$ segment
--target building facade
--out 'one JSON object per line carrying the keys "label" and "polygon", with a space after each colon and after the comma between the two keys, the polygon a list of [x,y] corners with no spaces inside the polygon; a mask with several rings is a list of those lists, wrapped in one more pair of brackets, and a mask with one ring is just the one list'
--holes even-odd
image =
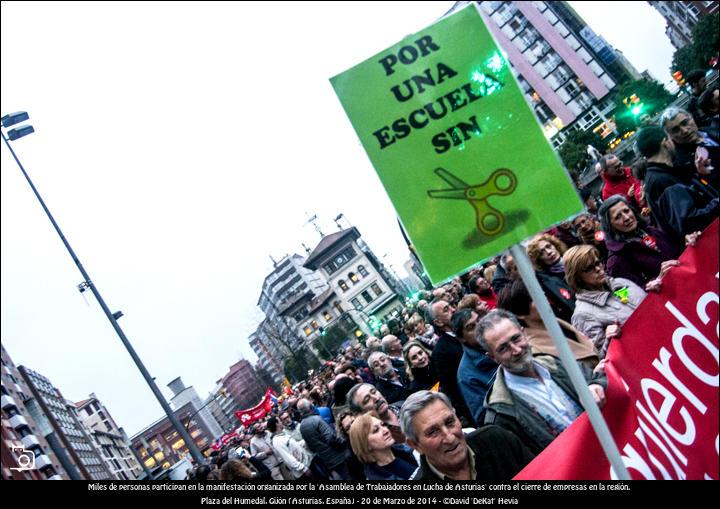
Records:
{"label": "building facade", "polygon": [[[487,25],[506,54],[516,77],[544,132],[555,148],[559,148],[571,131],[594,129],[602,125],[611,126],[610,117],[615,107],[610,92],[619,82],[629,78],[629,73],[619,64],[612,48],[592,32],[584,21],[565,2],[521,1],[480,1],[478,7]],[[455,9],[464,6],[469,2],[457,2]]]}
{"label": "building facade", "polygon": [[238,410],[249,408],[254,406],[259,403],[268,387],[263,387],[259,377],[250,362],[244,359],[242,359],[230,367],[228,372],[219,382],[236,405]]}
{"label": "building facade", "polygon": [[26,405],[31,403],[33,399],[13,361],[2,345],[2,395],[0,399],[2,408],[2,423],[1,428],[2,440],[0,449],[3,480],[58,480],[71,478],[45,437],[45,430],[35,420]]}
{"label": "building facade", "polygon": [[[132,436],[130,440],[132,449],[144,464],[146,468],[151,470],[160,466],[166,469],[179,462],[189,454],[189,450],[183,439],[175,429],[168,417],[164,416]],[[182,407],[175,410],[174,414],[186,428],[189,434],[203,455],[208,456],[212,451],[212,439],[202,427],[201,421],[194,418],[196,411],[192,404],[189,402]]]}
{"label": "building facade", "polygon": [[[379,320],[385,320],[398,315],[404,303],[399,295],[399,284],[364,242],[357,228],[352,227],[323,237],[321,241],[310,254],[304,264],[306,268],[317,271],[328,283],[329,289],[321,299],[311,303],[305,308],[307,315],[295,314],[296,320],[306,338],[313,339],[318,334],[322,323],[328,324],[341,316],[348,316],[369,336],[372,332],[367,324],[369,317],[374,316]],[[319,310],[319,314],[310,312],[315,309]]]}
{"label": "building facade", "polygon": [[718,6],[719,2],[717,1],[648,1],[648,3],[658,11],[663,16],[666,21],[666,34],[675,48],[679,49],[691,43],[692,41],[692,31],[700,19],[706,15],[718,12]]}
{"label": "building facade", "polygon": [[273,260],[273,270],[263,281],[258,305],[266,316],[263,321],[249,338],[249,342],[259,359],[260,366],[269,372],[277,384],[282,380],[284,372],[284,361],[289,355],[291,350],[298,350],[304,346],[303,337],[299,334],[294,317],[288,315],[287,309],[296,306],[298,302],[307,302],[327,289],[327,282],[318,274],[302,266],[304,258],[296,254],[284,256],[280,261]]}
{"label": "building facade", "polygon": [[231,431],[238,426],[238,422],[233,413],[238,410],[237,406],[234,400],[228,393],[226,388],[218,381],[215,387],[208,397],[205,401],[210,412],[223,431],[223,434]]}
{"label": "building facade", "polygon": [[28,409],[35,419],[42,418],[53,431],[45,436],[53,436],[57,438],[57,446],[53,446],[54,451],[60,456],[59,447],[67,453],[82,479],[89,480],[110,480],[115,479],[106,465],[101,454],[84,426],[77,416],[75,404],[64,399],[60,391],[54,387],[48,378],[24,366],[19,366],[19,371],[31,392],[34,399],[34,405]]}
{"label": "building facade", "polygon": [[88,431],[95,443],[97,449],[101,452],[106,465],[115,478],[121,480],[130,480],[137,479],[143,471],[142,467],[130,448],[130,442],[124,430],[118,426],[107,409],[93,392],[88,399],[75,403],[77,415]]}
{"label": "building facade", "polygon": [[181,408],[189,402],[196,412],[192,418],[200,421],[203,429],[206,430],[208,435],[214,439],[219,438],[223,433],[221,428],[213,416],[206,404],[201,400],[193,387],[186,387],[179,376],[167,385],[173,391],[173,396],[170,401],[173,408]]}

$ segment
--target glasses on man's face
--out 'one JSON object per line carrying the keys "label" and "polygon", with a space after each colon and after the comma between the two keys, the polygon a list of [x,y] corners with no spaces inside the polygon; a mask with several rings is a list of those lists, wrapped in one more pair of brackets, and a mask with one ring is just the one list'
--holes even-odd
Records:
{"label": "glasses on man's face", "polygon": [[590,273],[594,271],[598,268],[602,268],[604,266],[603,265],[602,261],[598,260],[596,260],[593,264],[586,268],[581,272],[586,273]]}

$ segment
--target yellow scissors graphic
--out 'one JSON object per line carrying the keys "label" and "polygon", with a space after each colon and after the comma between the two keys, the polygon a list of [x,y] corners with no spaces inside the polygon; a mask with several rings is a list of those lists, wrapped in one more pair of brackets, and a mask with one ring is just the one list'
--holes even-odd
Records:
{"label": "yellow scissors graphic", "polygon": [[447,199],[463,199],[468,201],[473,207],[475,211],[477,228],[484,234],[490,236],[496,235],[502,231],[505,223],[503,214],[488,203],[487,198],[494,195],[503,196],[511,194],[517,186],[517,178],[511,170],[504,168],[497,169],[481,184],[471,186],[448,171],[442,168],[435,168],[435,173],[450,185],[453,189],[433,190],[428,190],[428,196],[432,198]]}

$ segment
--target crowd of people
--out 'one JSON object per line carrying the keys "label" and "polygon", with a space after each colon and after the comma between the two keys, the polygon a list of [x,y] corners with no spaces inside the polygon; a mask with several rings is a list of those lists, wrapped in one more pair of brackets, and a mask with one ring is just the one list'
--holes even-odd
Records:
{"label": "crowd of people", "polygon": [[[580,400],[537,308],[518,273],[513,256],[508,252],[431,291],[422,291],[419,299],[381,327],[378,336],[347,347],[308,379],[296,385],[293,395],[283,399],[268,417],[251,425],[234,442],[189,473],[190,479],[247,481],[268,480],[501,480],[511,478],[545,448],[584,411]],[[623,325],[650,292],[661,292],[663,279],[678,263],[678,257],[718,215],[718,133],[718,91],[705,91],[693,104],[696,113],[669,107],[659,118],[659,124],[643,127],[636,135],[637,161],[628,167],[614,154],[601,155],[597,168],[605,183],[587,212],[531,239],[526,246],[527,254],[574,357],[597,404],[605,402],[605,359],[611,342],[621,340]],[[698,120],[709,129],[698,129]]]}

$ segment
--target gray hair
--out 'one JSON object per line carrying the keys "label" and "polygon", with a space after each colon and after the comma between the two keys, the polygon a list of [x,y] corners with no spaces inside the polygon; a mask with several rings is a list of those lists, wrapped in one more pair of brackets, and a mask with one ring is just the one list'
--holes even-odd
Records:
{"label": "gray hair", "polygon": [[486,331],[492,328],[503,320],[509,320],[520,329],[523,328],[515,314],[502,309],[496,309],[491,311],[481,319],[479,321],[476,327],[476,338],[481,347],[487,352],[490,352],[485,335]]}
{"label": "gray hair", "polygon": [[355,400],[356,394],[361,387],[366,386],[373,388],[375,387],[371,384],[367,383],[360,383],[353,386],[348,392],[346,396],[346,402],[350,411],[357,414],[363,412],[364,410]]}
{"label": "gray hair", "polygon": [[313,404],[307,399],[303,398],[298,401],[297,406],[298,411],[303,415],[311,413],[313,409]]}
{"label": "gray hair", "polygon": [[410,395],[405,401],[401,408],[399,418],[401,429],[406,438],[417,442],[418,439],[413,427],[413,421],[416,415],[435,401],[441,401],[450,409],[455,411],[447,395],[441,392],[434,392],[426,390],[421,390]]}
{"label": "gray hair", "polygon": [[368,357],[367,361],[368,365],[373,372],[374,373],[373,363],[374,359],[375,359],[381,356],[387,357],[387,354],[381,351],[373,351]]}
{"label": "gray hair", "polygon": [[507,271],[507,262],[508,258],[512,257],[511,251],[507,251],[502,254],[502,255],[499,263],[502,268]]}
{"label": "gray hair", "polygon": [[683,114],[692,118],[692,115],[687,111],[681,108],[677,107],[667,107],[662,113],[659,120],[660,126],[665,127],[665,123],[671,121],[680,114]]}

